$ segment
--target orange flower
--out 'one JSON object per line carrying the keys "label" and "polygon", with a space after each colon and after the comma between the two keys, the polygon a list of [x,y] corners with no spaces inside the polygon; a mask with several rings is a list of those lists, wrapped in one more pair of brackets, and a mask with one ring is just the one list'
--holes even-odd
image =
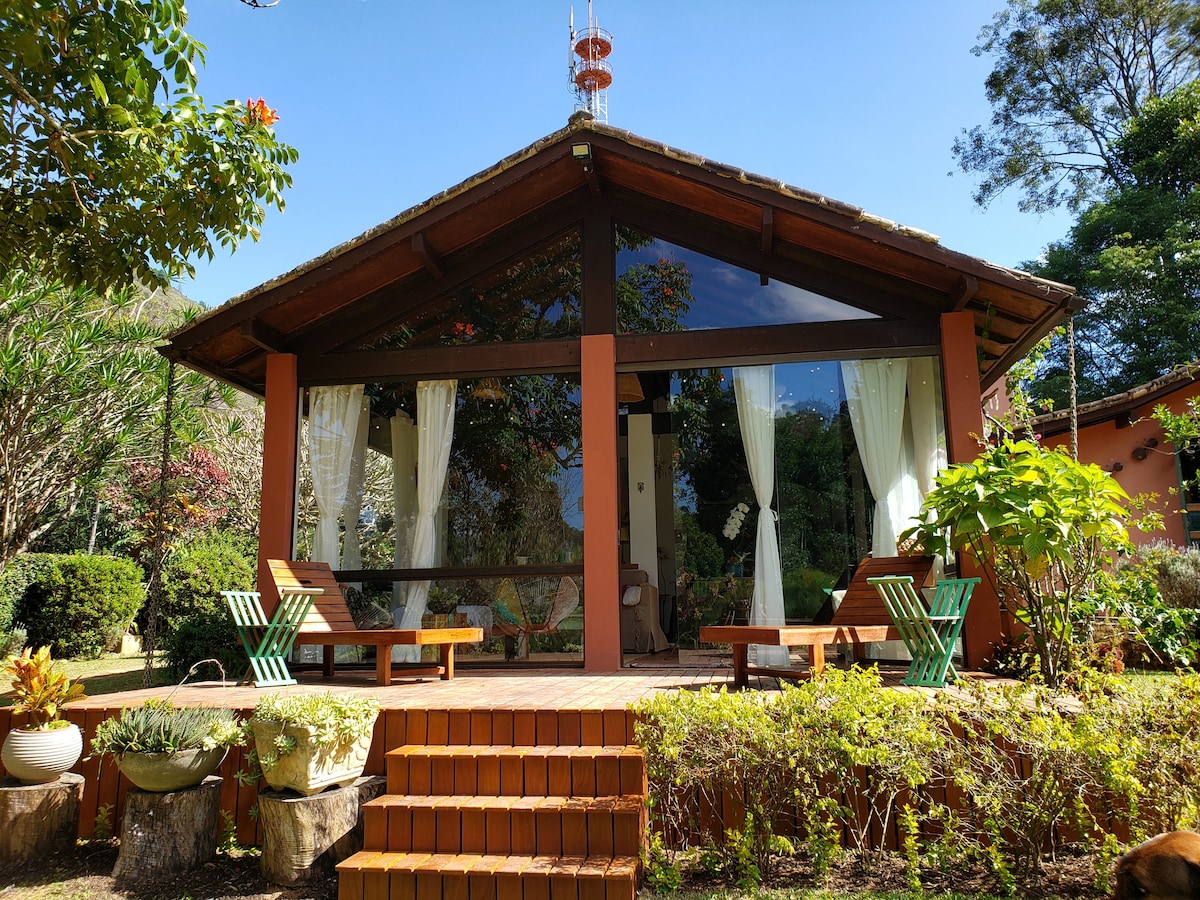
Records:
{"label": "orange flower", "polygon": [[246,103],[247,111],[242,120],[249,125],[256,125],[269,126],[280,120],[276,109],[269,108],[261,96],[257,101],[248,99]]}

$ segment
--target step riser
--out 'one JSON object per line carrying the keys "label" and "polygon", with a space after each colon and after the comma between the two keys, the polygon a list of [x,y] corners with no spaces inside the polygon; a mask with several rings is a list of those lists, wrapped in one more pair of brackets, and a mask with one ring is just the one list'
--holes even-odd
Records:
{"label": "step riser", "polygon": [[638,751],[586,748],[565,752],[558,748],[534,748],[506,751],[501,748],[472,748],[462,747],[430,752],[427,748],[403,748],[387,755],[387,793],[400,795],[575,796],[585,797],[646,794],[647,786],[644,758]]}
{"label": "step riser", "polygon": [[450,856],[410,855],[375,863],[360,854],[339,866],[339,900],[513,900],[634,900],[638,873],[636,864],[632,859],[614,860],[573,857],[527,859],[490,857],[463,859]]}
{"label": "step riser", "polygon": [[518,798],[510,805],[467,804],[450,806],[422,805],[411,807],[394,803],[364,806],[364,850],[373,851],[559,856],[637,856],[647,823],[647,812],[643,804],[573,801],[548,803],[537,798]]}

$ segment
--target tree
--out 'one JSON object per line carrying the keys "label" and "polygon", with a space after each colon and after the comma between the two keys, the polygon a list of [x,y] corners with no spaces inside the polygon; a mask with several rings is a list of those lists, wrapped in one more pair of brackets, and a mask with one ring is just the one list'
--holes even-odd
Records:
{"label": "tree", "polygon": [[215,243],[233,250],[246,238],[256,239],[268,205],[283,209],[283,192],[292,182],[285,168],[299,158],[295,149],[278,141],[271,126],[278,117],[262,99],[242,105],[232,100],[208,109],[197,90],[197,65],[203,62],[205,48],[183,30],[188,18],[182,0],[55,0],[8,0],[0,11],[0,100],[6,113],[0,120],[0,266],[27,266],[36,259],[42,275],[71,287],[120,288],[139,282],[154,284],[193,270],[192,258],[213,258]]}
{"label": "tree", "polygon": [[[1050,244],[1042,260],[1025,265],[1035,274],[1075,285],[1090,305],[1075,317],[1079,395],[1083,401],[1104,397],[1158,377],[1177,366],[1200,358],[1200,81],[1194,81],[1161,98],[1153,100],[1124,125],[1110,151],[1127,184],[1085,210],[1064,240]],[[1066,393],[1066,349],[1061,338],[1055,340],[1042,370],[1043,392],[1061,404]]]}
{"label": "tree", "polygon": [[974,200],[984,206],[1011,186],[1020,189],[1022,210],[1041,211],[1065,204],[1074,211],[1100,198],[1105,189],[1130,185],[1130,173],[1112,149],[1125,121],[1137,115],[1148,102],[1200,76],[1200,4],[1192,0],[1008,0],[1007,6],[981,31],[974,55],[995,57],[995,64],[984,85],[993,110],[989,124],[964,130],[952,148],[962,171],[982,175]]}
{"label": "tree", "polygon": [[[129,291],[104,298],[86,288],[68,288],[18,271],[0,279],[0,569],[48,527],[47,510],[66,497],[71,503],[99,489],[114,464],[153,442],[146,436],[160,426],[168,363],[153,349],[164,332],[148,319],[146,299]],[[197,375],[185,378],[180,393],[198,407],[210,404],[222,389]],[[176,414],[187,422],[189,407],[182,403]]]}

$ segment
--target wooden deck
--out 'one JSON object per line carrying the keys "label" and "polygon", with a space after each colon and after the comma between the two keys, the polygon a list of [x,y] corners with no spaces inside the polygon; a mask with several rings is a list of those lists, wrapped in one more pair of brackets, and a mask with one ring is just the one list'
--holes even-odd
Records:
{"label": "wooden deck", "polygon": [[[450,891],[448,879],[474,885],[490,897],[542,896],[552,888],[565,900],[633,900],[641,873],[636,846],[645,828],[645,772],[641,751],[634,747],[634,703],[662,692],[731,684],[728,663],[719,668],[643,667],[596,674],[571,669],[510,671],[461,670],[455,680],[399,679],[386,688],[375,684],[375,670],[345,671],[326,679],[316,672],[299,674],[300,685],[267,689],[210,682],[94,696],[68,707],[67,717],[83,729],[86,748],[100,721],[149,698],[169,699],[176,704],[230,707],[246,716],[266,693],[336,692],[372,696],[382,704],[364,774],[388,776],[388,793],[364,807],[366,847],[340,867],[341,896],[369,898],[411,897],[413,886]],[[81,760],[75,770],[86,778],[79,835],[91,837],[99,814],[119,823],[128,784],[110,759]],[[250,811],[258,799],[256,786],[240,784],[234,775],[245,767],[245,748],[234,748],[222,765],[222,808],[234,817],[239,842],[260,845],[262,837]],[[0,736],[25,718],[0,707]],[[750,677],[750,689],[778,690],[774,677]],[[885,668],[885,682],[898,685],[904,667]]]}

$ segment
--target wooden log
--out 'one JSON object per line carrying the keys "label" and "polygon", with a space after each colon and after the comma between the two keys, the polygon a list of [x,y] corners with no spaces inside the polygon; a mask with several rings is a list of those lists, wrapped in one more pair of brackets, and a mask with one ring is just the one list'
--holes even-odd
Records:
{"label": "wooden log", "polygon": [[118,883],[147,882],[185,872],[204,864],[215,856],[220,818],[219,814],[222,778],[208,775],[200,785],[176,791],[157,793],[131,788],[127,792],[120,838],[120,849],[112,876]]}
{"label": "wooden log", "polygon": [[307,797],[290,792],[263,791],[259,796],[259,816],[263,837],[260,866],[263,877],[273,883],[291,886],[333,874],[335,865],[363,848],[362,804],[382,794],[387,780],[380,776],[364,776],[345,788],[332,789]]}
{"label": "wooden log", "polygon": [[84,787],[83,776],[65,772],[56,781],[44,784],[24,785],[12,778],[0,778],[0,867],[20,864],[32,859],[74,848],[78,831],[79,813]]}

